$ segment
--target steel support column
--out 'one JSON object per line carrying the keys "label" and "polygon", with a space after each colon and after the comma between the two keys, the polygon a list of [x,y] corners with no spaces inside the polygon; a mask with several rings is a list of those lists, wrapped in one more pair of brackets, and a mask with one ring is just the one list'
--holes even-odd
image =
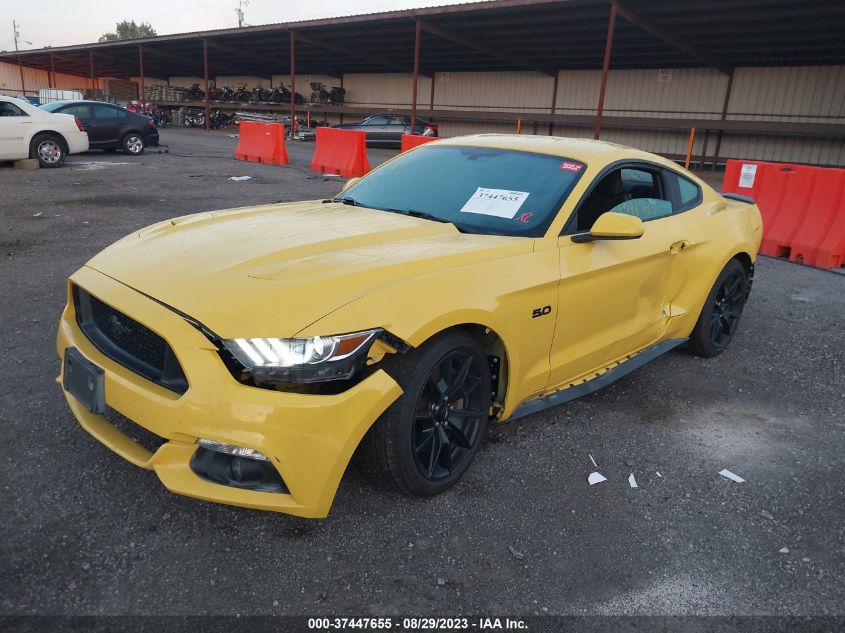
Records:
{"label": "steel support column", "polygon": [[292,30],[290,33],[290,66],[291,88],[290,130],[289,134],[292,141],[294,138],[294,129],[296,126],[296,84],[295,63],[296,41],[296,33]]}
{"label": "steel support column", "polygon": [[606,40],[602,73],[599,96],[594,131],[594,139],[600,139],[601,125],[606,89],[607,80],[612,50],[612,45],[618,8],[616,0],[612,0],[611,9]]}
{"label": "steel support column", "polygon": [[93,51],[89,49],[89,69],[91,84],[92,98],[96,98],[95,83],[94,74],[94,70]]}
{"label": "steel support column", "polygon": [[55,71],[54,56],[52,52],[50,54],[50,62],[51,70],[48,76],[49,80],[49,88],[56,88],[56,80]]}
{"label": "steel support column", "polygon": [[[726,118],[729,106],[733,82],[735,73],[735,69],[732,69],[729,75],[720,120],[724,121]],[[717,134],[712,166],[712,170],[715,171],[718,161],[723,133],[720,129]]]}
{"label": "steel support column", "polygon": [[[555,115],[556,105],[556,101],[558,89],[559,77],[560,72],[556,72],[554,77],[553,88],[552,100],[550,113]],[[552,137],[554,130],[554,123],[550,122],[548,126],[548,135]]]}
{"label": "steel support column", "polygon": [[411,116],[410,133],[415,135],[416,131],[416,116],[417,104],[420,57],[421,23],[419,19],[415,19],[415,37],[414,50],[413,75]]}
{"label": "steel support column", "polygon": [[205,122],[205,130],[209,132],[210,126],[209,96],[208,91],[209,91],[208,66],[208,44],[207,39],[203,38],[203,52],[204,74],[204,84]]}
{"label": "steel support column", "polygon": [[24,97],[25,95],[25,83],[23,67],[22,63],[19,56],[17,59],[19,68],[21,84],[21,92]]}
{"label": "steel support column", "polygon": [[144,65],[143,48],[140,44],[138,47],[139,57],[139,100],[142,114],[144,111],[145,84],[144,77]]}

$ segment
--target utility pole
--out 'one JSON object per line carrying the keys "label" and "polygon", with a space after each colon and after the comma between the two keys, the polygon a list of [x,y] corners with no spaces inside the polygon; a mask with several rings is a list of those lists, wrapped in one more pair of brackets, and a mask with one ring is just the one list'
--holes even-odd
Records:
{"label": "utility pole", "polygon": [[[23,70],[23,66],[21,63],[19,55],[17,59],[19,67],[21,86],[21,92],[24,97],[26,92],[25,87],[24,74]],[[15,51],[17,52],[19,48],[18,44],[19,36],[18,26],[13,19],[13,30]]]}
{"label": "utility pole", "polygon": [[238,27],[241,28],[244,26],[244,14],[243,7],[248,6],[250,0],[239,0],[238,5],[236,9],[236,13],[238,20]]}

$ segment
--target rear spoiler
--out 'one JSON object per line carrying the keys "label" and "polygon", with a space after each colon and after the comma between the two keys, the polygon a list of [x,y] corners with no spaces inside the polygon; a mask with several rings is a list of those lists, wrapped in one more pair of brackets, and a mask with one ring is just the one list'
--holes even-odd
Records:
{"label": "rear spoiler", "polygon": [[754,204],[756,202],[753,198],[739,194],[733,193],[721,193],[722,197],[729,199],[738,201],[750,204]]}

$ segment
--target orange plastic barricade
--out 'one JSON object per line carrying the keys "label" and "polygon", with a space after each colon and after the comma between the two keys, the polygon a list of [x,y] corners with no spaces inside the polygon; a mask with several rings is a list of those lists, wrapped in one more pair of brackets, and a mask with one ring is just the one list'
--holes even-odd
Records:
{"label": "orange plastic barricade", "polygon": [[277,165],[285,165],[289,163],[289,158],[285,147],[284,130],[284,125],[280,123],[264,123],[248,121],[240,121],[239,142],[234,155],[235,159]]}
{"label": "orange plastic barricade", "polygon": [[790,256],[793,238],[805,220],[811,191],[818,169],[813,167],[769,164],[765,166],[767,172],[764,187],[760,194],[760,204],[768,210],[764,219],[764,232],[760,250],[761,254],[778,257]]}
{"label": "orange plastic barricade", "polygon": [[755,161],[728,160],[721,190],[751,196],[758,205],[763,219],[764,231],[760,251],[764,255],[787,257],[791,260],[822,268],[836,268],[845,264],[845,170]]}
{"label": "orange plastic barricade", "polygon": [[285,129],[284,124],[280,123],[265,124],[265,134],[260,156],[260,162],[275,165],[285,165],[289,164],[289,158],[285,144]]}
{"label": "orange plastic barricade", "polygon": [[401,152],[404,152],[415,147],[438,139],[436,138],[438,137],[428,136],[401,134]]}
{"label": "orange plastic barricade", "polygon": [[322,126],[316,128],[316,147],[310,166],[311,170],[322,173],[335,174],[348,178],[363,176],[371,170],[366,153],[366,139],[365,132],[332,128]]}
{"label": "orange plastic barricade", "polygon": [[819,169],[809,197],[805,219],[793,238],[789,259],[822,268],[837,268],[845,264],[845,169]]}
{"label": "orange plastic barricade", "polygon": [[258,162],[260,155],[259,144],[261,140],[260,131],[264,124],[251,121],[241,121],[239,124],[239,141],[234,155],[235,159],[253,162]]}

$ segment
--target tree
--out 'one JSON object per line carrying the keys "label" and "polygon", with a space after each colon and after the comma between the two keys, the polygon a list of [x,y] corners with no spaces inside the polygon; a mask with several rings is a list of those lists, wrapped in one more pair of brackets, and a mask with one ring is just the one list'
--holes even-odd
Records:
{"label": "tree", "polygon": [[105,34],[99,38],[99,42],[107,42],[130,39],[149,37],[155,37],[157,34],[151,25],[145,22],[138,24],[133,20],[129,22],[125,20],[116,24],[116,31]]}

